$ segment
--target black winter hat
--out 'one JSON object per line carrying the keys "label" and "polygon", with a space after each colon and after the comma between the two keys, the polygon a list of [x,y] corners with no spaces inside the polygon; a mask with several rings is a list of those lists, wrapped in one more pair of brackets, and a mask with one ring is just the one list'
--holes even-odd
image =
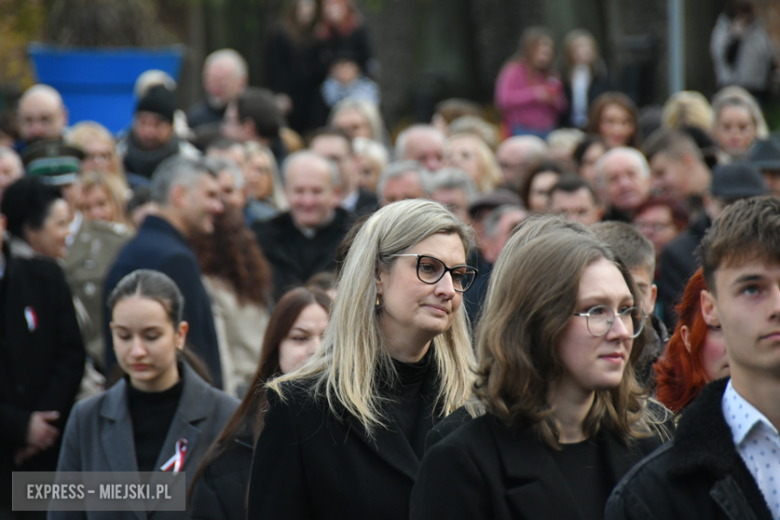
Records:
{"label": "black winter hat", "polygon": [[147,91],[147,93],[142,97],[137,106],[136,112],[145,111],[157,114],[170,123],[173,123],[175,109],[176,109],[174,93],[162,85],[156,85]]}

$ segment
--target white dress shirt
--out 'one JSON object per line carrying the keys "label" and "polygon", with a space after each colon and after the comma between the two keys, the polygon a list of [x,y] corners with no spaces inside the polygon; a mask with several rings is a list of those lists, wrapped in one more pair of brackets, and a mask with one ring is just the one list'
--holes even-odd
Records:
{"label": "white dress shirt", "polygon": [[729,381],[722,398],[722,409],[725,419],[731,430],[736,449],[756,482],[764,497],[774,520],[780,520],[780,439],[778,435],[778,431],[766,417],[737,392]]}

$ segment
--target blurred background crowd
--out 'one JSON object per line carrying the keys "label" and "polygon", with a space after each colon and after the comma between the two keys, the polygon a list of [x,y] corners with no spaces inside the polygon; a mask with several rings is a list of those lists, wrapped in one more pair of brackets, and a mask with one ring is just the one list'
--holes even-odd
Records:
{"label": "blurred background crowd", "polygon": [[[476,232],[476,248],[467,263],[480,271],[464,302],[473,324],[478,320],[492,266],[516,225],[533,214],[554,213],[589,226],[608,220],[629,223],[653,244],[654,255],[643,285],[662,350],[678,319],[674,308],[699,265],[694,251],[711,222],[734,201],[764,194],[780,195],[780,142],[773,133],[778,127],[778,6],[747,0],[727,0],[690,48],[708,46],[709,85],[664,96],[662,61],[610,62],[593,30],[579,28],[566,32],[528,24],[512,36],[518,45],[501,47],[501,67],[492,75],[469,53],[464,89],[445,87],[431,72],[404,102],[399,92],[405,71],[382,61],[392,44],[387,32],[405,35],[411,27],[385,27],[377,6],[344,0],[300,0],[287,2],[279,19],[264,30],[262,74],[255,54],[224,47],[201,57],[199,86],[192,71],[177,77],[161,70],[147,70],[134,79],[133,112],[118,132],[95,120],[74,120],[69,111],[67,90],[38,82],[6,98],[0,118],[0,209],[7,229],[3,250],[12,257],[55,259],[62,268],[74,303],[79,333],[68,368],[70,400],[98,393],[113,382],[116,362],[104,304],[123,276],[141,267],[166,272],[181,289],[190,326],[188,344],[202,360],[215,385],[241,398],[254,379],[265,338],[273,331],[276,350],[294,323],[280,333],[273,317],[289,289],[304,286],[316,291],[316,305],[326,310],[319,291],[335,295],[337,269],[364,217],[395,201],[426,198],[442,203]],[[0,405],[27,400],[30,410],[48,410],[24,393],[9,387],[0,399]],[[51,12],[52,21],[73,18],[74,2]],[[652,44],[633,40],[636,53],[651,52]],[[313,332],[311,345],[297,354],[305,360],[319,341]],[[51,422],[61,431],[68,403]],[[296,365],[282,355],[282,373]],[[193,8],[202,17],[209,6]],[[487,82],[492,95],[481,95]],[[689,70],[703,70],[698,60]],[[18,386],[46,384],[21,381]]]}

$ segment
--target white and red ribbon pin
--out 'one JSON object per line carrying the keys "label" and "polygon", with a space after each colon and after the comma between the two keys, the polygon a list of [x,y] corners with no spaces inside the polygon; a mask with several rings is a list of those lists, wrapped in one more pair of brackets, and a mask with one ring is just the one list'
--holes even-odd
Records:
{"label": "white and red ribbon pin", "polygon": [[26,306],[24,310],[24,314],[27,322],[29,331],[33,332],[37,329],[38,325],[38,321],[36,312],[34,308],[30,306]]}
{"label": "white and red ribbon pin", "polygon": [[170,471],[177,475],[183,466],[185,457],[187,451],[188,441],[183,438],[177,441],[176,446],[176,453],[159,469],[165,472]]}

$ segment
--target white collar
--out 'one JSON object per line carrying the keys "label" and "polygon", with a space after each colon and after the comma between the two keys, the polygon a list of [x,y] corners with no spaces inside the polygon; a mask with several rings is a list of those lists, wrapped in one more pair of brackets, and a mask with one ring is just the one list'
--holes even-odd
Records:
{"label": "white collar", "polygon": [[[736,391],[732,384],[730,379],[722,398],[722,409],[724,414],[724,418],[731,430],[735,446],[739,447],[753,429],[758,425],[762,424],[776,435],[778,434],[777,428],[757,409]],[[730,408],[731,412],[727,413]]]}

